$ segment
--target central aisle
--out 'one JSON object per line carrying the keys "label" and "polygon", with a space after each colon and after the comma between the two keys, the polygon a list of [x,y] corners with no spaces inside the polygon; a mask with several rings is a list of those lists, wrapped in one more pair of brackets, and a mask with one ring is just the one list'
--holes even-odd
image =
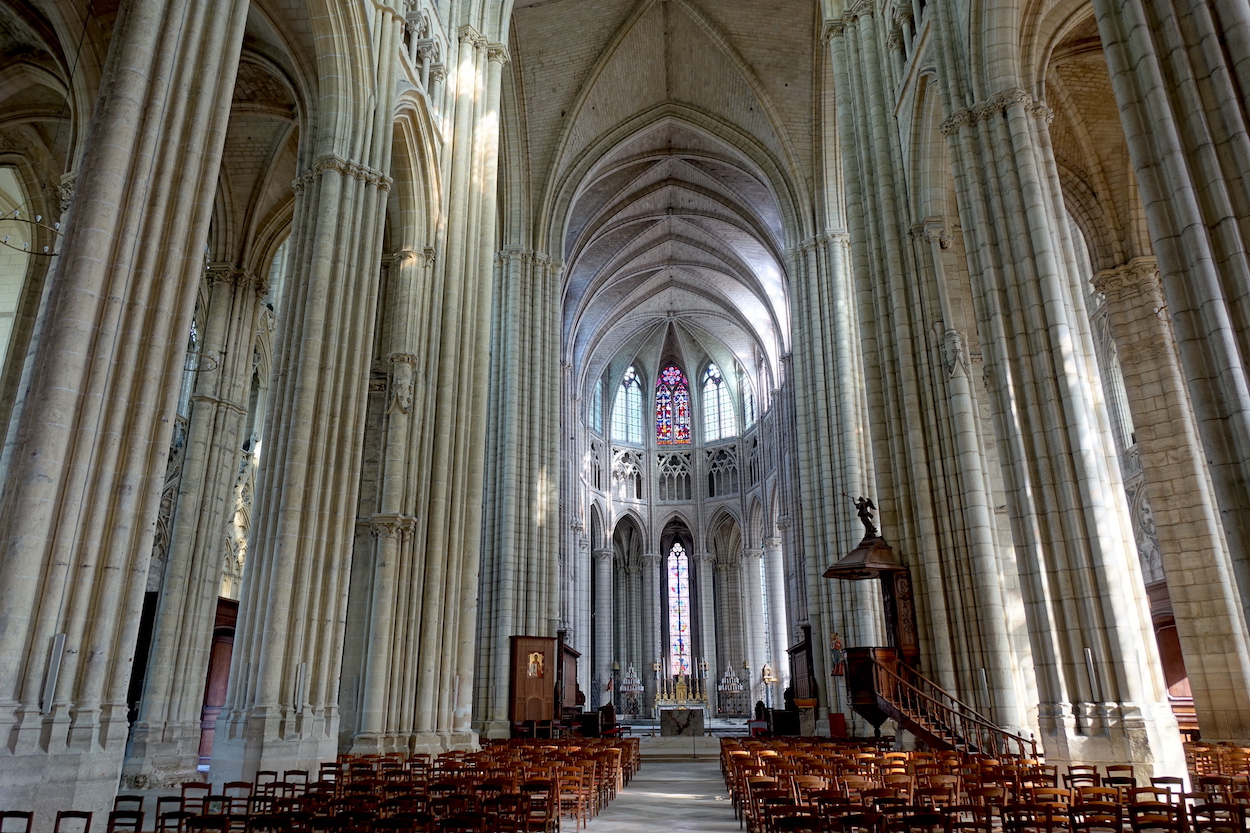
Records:
{"label": "central aisle", "polygon": [[[699,831],[703,833],[740,833],[720,771],[718,758],[702,757],[683,762],[679,760],[646,760],[632,781],[586,829],[588,833],[669,833],[673,831]],[[572,824],[566,818],[563,829],[572,830]]]}

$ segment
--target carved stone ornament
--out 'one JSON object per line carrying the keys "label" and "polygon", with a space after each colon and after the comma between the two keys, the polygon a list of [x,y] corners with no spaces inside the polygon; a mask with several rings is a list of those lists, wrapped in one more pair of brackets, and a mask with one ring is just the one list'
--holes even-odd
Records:
{"label": "carved stone ornament", "polygon": [[947,371],[948,377],[953,377],[957,368],[962,368],[965,374],[969,374],[969,364],[967,347],[965,338],[959,331],[952,329],[946,329],[942,341],[943,361]]}
{"label": "carved stone ornament", "polygon": [[391,368],[390,400],[387,410],[388,414],[402,413],[406,415],[411,413],[414,399],[415,369],[416,357],[409,354],[394,354],[390,356]]}

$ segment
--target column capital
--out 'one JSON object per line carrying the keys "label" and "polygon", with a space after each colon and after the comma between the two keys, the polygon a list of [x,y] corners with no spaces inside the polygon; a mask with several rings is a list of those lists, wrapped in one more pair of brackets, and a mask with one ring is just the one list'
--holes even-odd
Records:
{"label": "column capital", "polygon": [[489,61],[497,63],[501,65],[507,64],[510,60],[510,55],[506,46],[501,43],[492,43],[487,45],[487,57]]}
{"label": "column capital", "polygon": [[695,554],[695,559],[698,564],[703,565],[715,565],[716,558],[714,554],[707,552],[700,552]]}
{"label": "column capital", "polygon": [[658,567],[662,559],[658,553],[643,553],[640,559],[644,567]]}
{"label": "column capital", "polygon": [[1095,289],[1106,297],[1108,302],[1112,304],[1135,302],[1143,296],[1163,301],[1163,294],[1161,278],[1156,257],[1151,256],[1135,258],[1117,267],[1099,272],[1090,280]]}
{"label": "column capital", "polygon": [[401,540],[411,536],[416,528],[416,518],[403,515],[375,515],[370,519],[371,531],[374,538],[386,538]]}
{"label": "column capital", "polygon": [[615,553],[612,548],[597,548],[592,550],[592,558],[597,562],[610,561]]}
{"label": "column capital", "polygon": [[763,539],[762,543],[764,550],[773,549],[779,549],[781,546],[781,538],[776,536],[771,536]]}
{"label": "column capital", "polygon": [[745,558],[750,558],[761,559],[763,556],[763,547],[743,547],[742,552],[742,556]]}

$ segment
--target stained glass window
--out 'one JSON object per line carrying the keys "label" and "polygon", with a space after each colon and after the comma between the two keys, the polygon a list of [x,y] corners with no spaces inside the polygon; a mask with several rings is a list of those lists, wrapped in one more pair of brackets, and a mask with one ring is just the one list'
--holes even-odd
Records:
{"label": "stained glass window", "polygon": [[691,653],[689,561],[681,541],[674,541],[667,559],[668,579],[668,609],[670,674],[691,674]]}
{"label": "stained glass window", "polygon": [[669,365],[661,373],[656,385],[656,443],[662,445],[687,444],[691,442],[690,429],[691,419],[689,387],[684,373],[674,365]]}
{"label": "stained glass window", "polygon": [[642,387],[634,367],[630,366],[624,374],[613,409],[611,429],[613,437],[616,441],[633,444],[642,444]]}
{"label": "stained glass window", "polygon": [[721,439],[737,436],[736,416],[729,387],[715,363],[710,363],[705,371],[703,381],[703,404],[705,440],[710,442]]}

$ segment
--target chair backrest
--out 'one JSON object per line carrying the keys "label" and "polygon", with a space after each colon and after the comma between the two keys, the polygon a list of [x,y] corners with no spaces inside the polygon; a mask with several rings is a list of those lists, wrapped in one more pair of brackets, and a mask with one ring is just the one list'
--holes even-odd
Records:
{"label": "chair backrest", "polygon": [[54,826],[54,833],[88,833],[91,826],[92,812],[69,810],[71,811],[58,811]]}
{"label": "chair backrest", "polygon": [[108,814],[107,833],[114,833],[118,831],[131,831],[137,833],[143,829],[144,814],[140,811],[130,810],[114,810]]}
{"label": "chair backrest", "polygon": [[30,833],[33,820],[33,811],[2,811],[0,815],[0,833]]}
{"label": "chair backrest", "polygon": [[114,810],[123,810],[142,811],[145,797],[141,795],[117,795],[114,800]]}

